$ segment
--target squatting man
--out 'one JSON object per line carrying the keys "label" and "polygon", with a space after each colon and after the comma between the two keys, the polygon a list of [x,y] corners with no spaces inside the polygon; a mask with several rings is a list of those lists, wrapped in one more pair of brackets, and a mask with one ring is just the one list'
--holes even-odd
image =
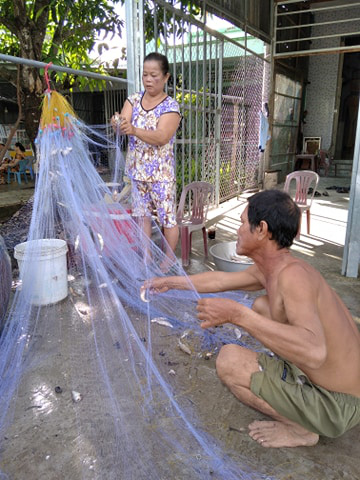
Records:
{"label": "squatting man", "polygon": [[[203,329],[230,323],[240,327],[256,338],[275,354],[258,353],[236,344],[222,346],[216,361],[217,373],[221,380],[239,400],[272,418],[272,421],[254,421],[249,426],[249,435],[263,447],[291,447],[316,445],[320,435],[328,437],[340,436],[360,422],[360,333],[348,309],[318,271],[301,259],[293,257],[289,249],[298,232],[301,212],[287,193],[276,190],[266,190],[251,196],[242,214],[237,236],[236,253],[254,259],[254,264],[244,271],[231,273],[216,271],[202,273],[190,276],[191,283],[199,293],[221,292],[236,289],[250,291],[265,290],[266,294],[256,298],[251,309],[233,300],[224,298],[202,298],[198,301],[197,312]],[[149,289],[149,293],[162,293],[172,289],[191,289],[187,276],[155,277],[147,281],[142,288]]]}

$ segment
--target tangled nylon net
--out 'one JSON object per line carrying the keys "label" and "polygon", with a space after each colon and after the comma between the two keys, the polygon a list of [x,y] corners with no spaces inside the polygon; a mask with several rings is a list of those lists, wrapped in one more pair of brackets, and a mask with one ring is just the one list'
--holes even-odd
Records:
{"label": "tangled nylon net", "polygon": [[[115,183],[122,182],[124,166],[118,137],[107,135],[103,129],[90,129],[78,119],[65,99],[55,92],[49,92],[44,96],[43,115],[37,141],[37,154],[40,166],[35,192],[33,212],[27,241],[23,247],[20,265],[22,284],[15,292],[0,339],[0,421],[2,444],[1,470],[3,478],[18,478],[15,468],[16,463],[24,478],[113,479],[131,480],[154,479],[258,479],[263,477],[246,464],[246,457],[239,454],[236,461],[227,457],[219,440],[209,435],[188,398],[178,387],[174,368],[161,349],[169,345],[191,365],[192,359],[214,354],[223,343],[237,341],[233,327],[219,329],[216,333],[200,330],[195,308],[199,295],[192,289],[151,296],[145,302],[140,299],[140,289],[145,279],[164,274],[159,267],[164,259],[162,247],[164,240],[155,224],[153,230],[155,241],[150,243],[151,257],[143,254],[150,244],[141,227],[130,215],[128,205],[112,201],[114,193],[99,175],[91,160],[90,147],[106,148],[114,160]],[[65,244],[66,268],[65,274],[51,257],[43,268],[39,257],[51,242],[56,251]],[[186,275],[174,256],[170,274]]]}

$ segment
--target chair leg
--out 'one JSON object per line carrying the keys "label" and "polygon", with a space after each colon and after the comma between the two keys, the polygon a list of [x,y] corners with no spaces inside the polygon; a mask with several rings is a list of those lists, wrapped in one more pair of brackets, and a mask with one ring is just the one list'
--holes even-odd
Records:
{"label": "chair leg", "polygon": [[189,264],[189,249],[190,243],[189,232],[188,227],[184,226],[182,226],[180,230],[181,240],[181,249],[182,265],[184,266],[188,266]]}
{"label": "chair leg", "polygon": [[202,229],[203,236],[204,248],[205,257],[207,258],[208,256],[208,251],[207,234],[206,229],[204,226]]}
{"label": "chair leg", "polygon": [[307,223],[307,233],[309,236],[310,232],[310,209],[308,209],[307,211],[306,209]]}

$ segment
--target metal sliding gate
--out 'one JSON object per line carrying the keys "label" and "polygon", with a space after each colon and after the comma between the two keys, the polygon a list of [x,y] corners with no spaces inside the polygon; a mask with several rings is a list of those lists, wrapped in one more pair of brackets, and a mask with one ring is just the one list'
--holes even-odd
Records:
{"label": "metal sliding gate", "polygon": [[[145,4],[148,8],[151,4],[153,25],[145,25],[144,34],[145,42],[139,46],[140,57],[154,51],[165,54],[169,60],[172,75],[168,87],[168,93],[177,99],[181,107],[182,121],[177,135],[176,146],[177,186],[179,194],[184,185],[192,181],[207,181],[213,184],[215,189],[214,205],[236,196],[246,189],[259,186],[261,154],[259,150],[259,137],[260,115],[264,103],[268,101],[268,87],[270,83],[268,61],[264,58],[265,44],[236,27],[226,29],[223,34],[211,29],[203,22],[198,21],[162,0],[155,0]],[[141,22],[143,25],[142,2],[139,2],[138,16],[141,36]],[[146,30],[154,31],[154,39],[146,41]],[[136,63],[141,65],[142,59]]]}

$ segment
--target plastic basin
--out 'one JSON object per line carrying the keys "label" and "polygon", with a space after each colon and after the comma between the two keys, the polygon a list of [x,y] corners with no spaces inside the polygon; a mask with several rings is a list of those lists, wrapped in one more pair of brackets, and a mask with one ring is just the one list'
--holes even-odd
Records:
{"label": "plastic basin", "polygon": [[254,263],[249,257],[237,255],[236,252],[236,241],[231,242],[226,242],[218,243],[210,247],[210,253],[214,260],[216,266],[218,270],[222,271],[231,272],[236,272],[244,270]]}

